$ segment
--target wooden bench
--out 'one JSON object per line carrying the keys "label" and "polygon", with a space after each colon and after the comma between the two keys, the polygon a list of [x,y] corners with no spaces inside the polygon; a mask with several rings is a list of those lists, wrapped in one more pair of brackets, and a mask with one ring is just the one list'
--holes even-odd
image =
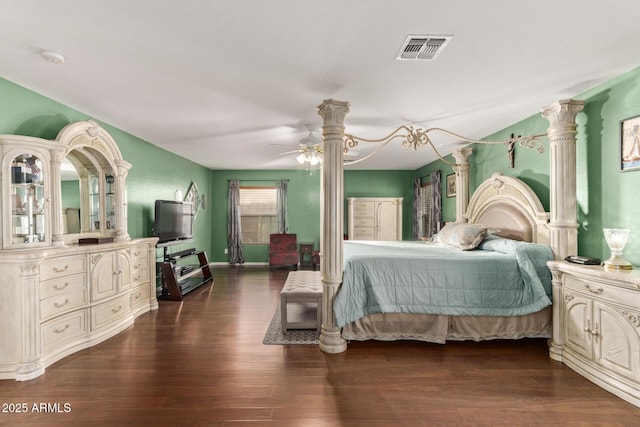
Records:
{"label": "wooden bench", "polygon": [[[280,305],[281,313],[282,331],[285,332],[289,329],[316,329],[319,331],[321,327],[322,305],[322,289],[321,276],[319,271],[290,271],[284,285],[280,293],[281,300]],[[312,303],[316,305],[316,314],[315,319],[304,319],[297,321],[290,321],[288,315],[288,304],[309,304]]]}

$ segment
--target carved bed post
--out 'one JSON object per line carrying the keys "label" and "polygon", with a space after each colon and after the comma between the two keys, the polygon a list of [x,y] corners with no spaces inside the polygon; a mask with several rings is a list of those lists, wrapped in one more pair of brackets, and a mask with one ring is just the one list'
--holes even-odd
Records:
{"label": "carved bed post", "polygon": [[542,114],[549,122],[548,136],[550,143],[550,245],[556,259],[563,259],[569,255],[577,255],[577,205],[576,182],[576,142],[577,126],[575,120],[576,116],[583,108],[584,101],[569,100],[561,100],[542,109]]}
{"label": "carved bed post", "polygon": [[321,224],[320,247],[321,260],[320,267],[323,287],[322,306],[322,324],[319,347],[324,353],[339,353],[345,351],[347,346],[345,340],[341,338],[341,330],[336,326],[333,308],[334,298],[342,281],[343,269],[343,202],[343,157],[344,119],[349,110],[349,103],[335,100],[327,99],[318,107],[318,113],[323,119],[323,150],[324,155],[321,176]]}
{"label": "carved bed post", "polygon": [[453,151],[452,155],[457,163],[453,168],[456,175],[456,222],[466,222],[465,214],[466,212],[469,200],[469,164],[468,159],[473,150],[470,148],[461,148]]}

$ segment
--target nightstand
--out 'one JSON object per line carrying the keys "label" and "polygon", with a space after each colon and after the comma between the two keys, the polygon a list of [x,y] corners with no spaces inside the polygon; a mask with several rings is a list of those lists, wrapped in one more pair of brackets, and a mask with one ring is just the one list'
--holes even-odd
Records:
{"label": "nightstand", "polygon": [[606,390],[631,403],[640,407],[640,313],[640,270],[621,272],[606,272],[602,266],[586,266],[551,260],[548,265],[552,273],[553,295],[553,337],[550,346],[550,357],[554,360],[562,362],[578,373]]}
{"label": "nightstand", "polygon": [[299,244],[300,265],[300,269],[312,268],[312,256],[314,249],[314,243],[304,242]]}

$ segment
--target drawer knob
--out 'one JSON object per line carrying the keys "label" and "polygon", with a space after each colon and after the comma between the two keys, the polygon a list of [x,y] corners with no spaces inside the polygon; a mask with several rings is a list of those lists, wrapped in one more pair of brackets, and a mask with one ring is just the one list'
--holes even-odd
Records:
{"label": "drawer knob", "polygon": [[61,273],[67,270],[70,267],[67,265],[65,265],[64,268],[61,269],[56,267],[53,268],[53,271],[57,273]]}
{"label": "drawer knob", "polygon": [[70,284],[67,282],[65,282],[64,285],[60,286],[56,284],[56,285],[53,286],[53,289],[59,291],[64,289]]}
{"label": "drawer knob", "polygon": [[599,294],[603,293],[604,289],[600,287],[601,288],[592,288],[589,284],[585,284],[585,288],[589,291],[595,294]]}
{"label": "drawer knob", "polygon": [[112,313],[115,314],[121,311],[122,310],[122,306],[118,306],[118,307],[119,308],[115,309],[116,308],[112,309]]}
{"label": "drawer knob", "polygon": [[53,330],[54,333],[59,334],[64,332],[69,328],[69,324],[67,324],[63,327],[65,328],[59,329],[57,328]]}
{"label": "drawer knob", "polygon": [[54,302],[53,304],[55,308],[59,308],[64,306],[69,303],[69,301],[68,299],[64,299],[66,300],[62,303]]}

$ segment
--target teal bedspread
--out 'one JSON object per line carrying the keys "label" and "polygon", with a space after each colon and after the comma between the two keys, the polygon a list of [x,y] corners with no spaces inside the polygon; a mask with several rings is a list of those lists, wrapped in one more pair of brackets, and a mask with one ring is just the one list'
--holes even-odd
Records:
{"label": "teal bedspread", "polygon": [[465,251],[425,242],[401,242],[345,241],[343,282],[334,300],[334,311],[338,328],[369,314],[385,312],[418,313],[476,316],[512,316],[530,314],[551,305],[551,274],[546,265],[553,257],[549,246],[528,243],[495,237],[488,237],[476,250]]}

